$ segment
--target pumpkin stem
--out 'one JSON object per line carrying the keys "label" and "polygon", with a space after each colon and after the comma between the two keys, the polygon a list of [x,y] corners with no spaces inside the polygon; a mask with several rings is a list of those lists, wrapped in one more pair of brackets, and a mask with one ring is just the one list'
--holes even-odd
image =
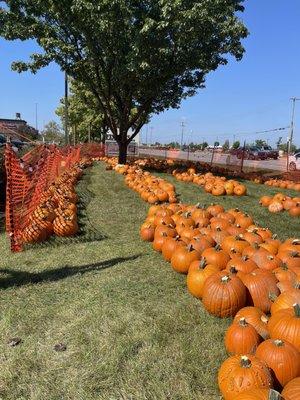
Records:
{"label": "pumpkin stem", "polygon": [[189,244],[187,247],[188,252],[190,252],[194,250],[195,250],[192,244]]}
{"label": "pumpkin stem", "polygon": [[272,342],[278,347],[282,347],[284,344],[284,342],[282,340],[278,339],[277,339]]}
{"label": "pumpkin stem", "polygon": [[299,258],[300,257],[300,253],[297,251],[292,251],[290,254],[291,257],[295,258]]}
{"label": "pumpkin stem", "polygon": [[244,326],[242,327],[247,327],[248,325],[248,323],[247,323],[245,318],[243,317],[244,318],[240,318],[239,321],[239,325]]}
{"label": "pumpkin stem", "polygon": [[274,294],[276,293],[272,293],[270,291],[268,296],[270,301],[271,300],[272,302],[276,302],[274,301],[279,297]]}
{"label": "pumpkin stem", "polygon": [[268,400],[279,400],[284,398],[280,395],[280,393],[272,389],[270,389],[269,394]]}
{"label": "pumpkin stem", "polygon": [[222,277],[221,280],[222,283],[228,283],[230,281],[230,277],[227,275],[226,275]]}
{"label": "pumpkin stem", "polygon": [[288,265],[286,263],[282,263],[281,266],[281,270],[282,268],[285,272],[286,271],[288,270]]}
{"label": "pumpkin stem", "polygon": [[215,247],[215,250],[220,251],[221,249],[220,243],[219,245],[218,243]]}
{"label": "pumpkin stem", "polygon": [[295,314],[295,316],[298,318],[300,318],[300,305],[296,303],[292,305],[294,306],[293,307]]}
{"label": "pumpkin stem", "polygon": [[261,318],[260,318],[263,323],[267,324],[268,322],[268,318],[266,316],[262,315]]}
{"label": "pumpkin stem", "polygon": [[235,266],[232,266],[230,269],[230,273],[235,274],[237,274],[238,271]]}
{"label": "pumpkin stem", "polygon": [[240,365],[245,368],[249,368],[251,366],[251,362],[249,358],[246,356],[241,356]]}
{"label": "pumpkin stem", "polygon": [[200,261],[200,268],[203,269],[206,267],[207,263],[206,259],[204,258],[203,257]]}
{"label": "pumpkin stem", "polygon": [[294,239],[292,242],[293,245],[299,245],[300,243],[300,239]]}

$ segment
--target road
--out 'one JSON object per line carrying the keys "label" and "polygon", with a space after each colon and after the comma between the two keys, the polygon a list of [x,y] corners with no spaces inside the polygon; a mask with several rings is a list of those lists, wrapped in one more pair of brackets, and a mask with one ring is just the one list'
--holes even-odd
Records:
{"label": "road", "polygon": [[[139,148],[139,155],[142,156],[158,157],[175,159],[195,161],[210,163],[213,155],[213,164],[220,164],[237,167],[241,165],[241,161],[234,156],[230,156],[229,154],[224,154],[215,152],[214,154],[210,151],[197,152],[193,153],[185,151],[177,150],[162,150],[151,148]],[[286,172],[287,168],[287,161],[286,157],[275,160],[244,160],[244,167],[250,168],[254,170],[262,170],[262,169],[278,171],[282,172]]]}

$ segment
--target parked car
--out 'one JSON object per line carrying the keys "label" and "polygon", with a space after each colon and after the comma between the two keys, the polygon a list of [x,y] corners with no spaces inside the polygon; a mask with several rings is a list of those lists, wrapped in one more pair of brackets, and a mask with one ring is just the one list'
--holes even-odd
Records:
{"label": "parked car", "polygon": [[300,151],[298,151],[291,156],[289,158],[289,170],[293,171],[298,170],[300,170]]}
{"label": "parked car", "polygon": [[265,151],[260,150],[259,148],[254,146],[250,146],[245,148],[241,147],[237,149],[232,149],[230,152],[231,154],[236,155],[238,159],[242,159],[243,155],[243,152],[245,152],[244,157],[244,159],[255,160],[263,160],[267,159],[267,155]]}
{"label": "parked car", "polygon": [[277,159],[279,158],[279,151],[275,149],[272,149],[272,147],[267,145],[260,148],[260,150],[265,152],[266,156],[266,158]]}

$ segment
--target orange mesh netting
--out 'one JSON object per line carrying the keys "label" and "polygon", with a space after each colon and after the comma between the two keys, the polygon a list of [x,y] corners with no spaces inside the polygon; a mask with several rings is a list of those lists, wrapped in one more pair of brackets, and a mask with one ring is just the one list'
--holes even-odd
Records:
{"label": "orange mesh netting", "polygon": [[101,144],[90,143],[88,144],[59,148],[55,145],[39,145],[19,159],[9,143],[6,145],[5,154],[5,165],[7,178],[6,195],[6,230],[10,238],[12,251],[21,251],[23,246],[21,233],[29,223],[29,218],[31,214],[39,204],[43,193],[49,186],[64,170],[69,168],[79,161],[83,157],[99,157],[104,155],[104,146]]}

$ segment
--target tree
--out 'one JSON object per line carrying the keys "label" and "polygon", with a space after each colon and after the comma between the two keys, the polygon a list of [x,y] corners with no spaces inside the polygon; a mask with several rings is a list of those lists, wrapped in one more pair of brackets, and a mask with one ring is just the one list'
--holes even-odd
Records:
{"label": "tree", "polygon": [[[77,138],[81,141],[88,141],[89,137],[93,140],[99,140],[104,144],[108,130],[108,126],[105,118],[94,95],[90,91],[86,89],[82,83],[72,80],[70,86],[70,95],[68,99],[68,122],[76,131]],[[65,113],[65,99],[61,98],[59,106],[56,111],[56,113],[61,119],[63,125],[64,127]]]}
{"label": "tree", "polygon": [[223,149],[223,151],[228,151],[230,147],[230,144],[228,138],[224,143],[222,147]]}
{"label": "tree", "polygon": [[240,141],[235,141],[232,145],[232,149],[238,149],[240,146]]}
{"label": "tree", "polygon": [[194,0],[163,1],[151,0],[93,0],[6,0],[0,11],[0,35],[9,40],[22,39],[36,39],[44,52],[32,54],[30,62],[18,62],[13,64],[13,68],[20,72],[30,70],[34,72],[54,61],[66,72],[93,93],[113,135],[119,146],[119,163],[125,163],[128,143],[138,134],[149,115],[171,108],[178,108],[182,100],[195,94],[197,90],[204,87],[206,75],[228,62],[228,56],[234,56],[238,61],[242,58],[244,49],[240,41],[248,35],[247,29],[235,14],[244,10],[243,0],[198,1]]}
{"label": "tree", "polygon": [[214,147],[217,147],[221,144],[217,141],[214,142]]}
{"label": "tree", "polygon": [[267,146],[267,145],[266,141],[261,139],[257,139],[256,141],[255,139],[255,146],[259,148],[261,148],[265,146]]}
{"label": "tree", "polygon": [[63,136],[62,131],[58,123],[54,121],[49,121],[48,124],[45,125],[43,130],[42,130],[41,134],[45,141],[48,142],[53,143],[51,142],[60,143],[63,141]]}
{"label": "tree", "polygon": [[[283,143],[285,144],[280,144],[278,148],[278,150],[283,150],[281,151],[287,152],[288,150],[288,143]],[[296,145],[292,144],[291,143],[289,151],[290,153],[294,153],[295,152],[297,148]]]}
{"label": "tree", "polygon": [[203,142],[201,145],[202,150],[204,150],[208,147],[208,143],[207,142]]}

